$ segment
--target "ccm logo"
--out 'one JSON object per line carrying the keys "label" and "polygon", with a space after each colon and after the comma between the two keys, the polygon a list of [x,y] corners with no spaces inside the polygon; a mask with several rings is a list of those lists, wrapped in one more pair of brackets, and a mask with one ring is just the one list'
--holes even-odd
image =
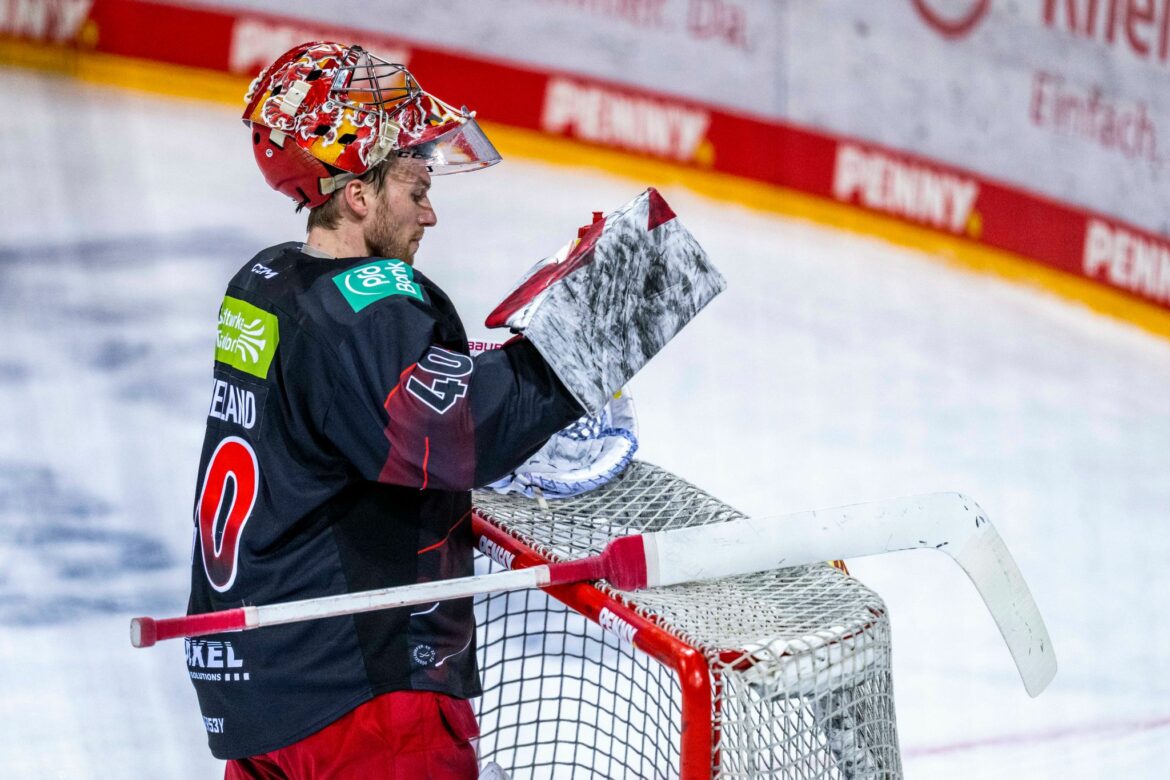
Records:
{"label": "ccm logo", "polygon": [[991,6],[991,0],[912,0],[914,6],[919,15],[934,29],[944,37],[957,39],[967,36],[986,16]]}

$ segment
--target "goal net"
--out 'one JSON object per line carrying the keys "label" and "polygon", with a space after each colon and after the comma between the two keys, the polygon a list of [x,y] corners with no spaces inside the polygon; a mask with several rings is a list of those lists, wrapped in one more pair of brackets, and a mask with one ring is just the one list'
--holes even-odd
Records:
{"label": "goal net", "polygon": [[[901,775],[892,690],[888,615],[881,598],[837,568],[826,564],[635,592],[612,590],[604,581],[493,595],[476,600],[480,659],[485,692],[479,704],[481,758],[497,762],[514,778],[895,778]],[[631,534],[730,521],[744,515],[665,470],[636,460],[620,478],[583,496],[542,502],[521,496],[477,492],[473,519],[484,570],[569,560],[600,553],[611,539]]]}

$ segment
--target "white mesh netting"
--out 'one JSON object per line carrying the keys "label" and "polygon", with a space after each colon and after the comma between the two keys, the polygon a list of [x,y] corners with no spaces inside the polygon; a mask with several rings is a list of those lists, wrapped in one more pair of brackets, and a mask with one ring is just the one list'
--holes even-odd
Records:
{"label": "white mesh netting", "polygon": [[[721,778],[893,778],[901,775],[891,684],[889,622],[881,599],[858,582],[830,565],[817,565],[625,594],[598,583],[599,596],[630,608],[704,656],[709,685],[681,681],[675,670],[634,647],[619,631],[605,631],[573,609],[538,591],[496,595],[478,600],[479,648],[485,694],[479,705],[482,757],[499,763],[514,777],[666,778],[697,775]],[[741,517],[740,513],[663,469],[636,460],[618,480],[585,495],[545,503],[519,496],[476,493],[476,512],[546,560],[561,561],[599,553],[611,539],[630,534],[721,522]],[[702,707],[711,715],[704,756],[689,755],[682,734],[687,707]]]}

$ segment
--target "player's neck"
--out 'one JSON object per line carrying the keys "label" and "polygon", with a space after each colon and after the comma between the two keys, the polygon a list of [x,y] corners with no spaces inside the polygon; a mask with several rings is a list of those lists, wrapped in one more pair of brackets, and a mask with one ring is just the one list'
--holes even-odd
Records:
{"label": "player's neck", "polygon": [[368,256],[369,251],[362,232],[360,228],[355,230],[349,225],[344,223],[336,229],[314,228],[310,230],[305,242],[308,246],[335,258]]}

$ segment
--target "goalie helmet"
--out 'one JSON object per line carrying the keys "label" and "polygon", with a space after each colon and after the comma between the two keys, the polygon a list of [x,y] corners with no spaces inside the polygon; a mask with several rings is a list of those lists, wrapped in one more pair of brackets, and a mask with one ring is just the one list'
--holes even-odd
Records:
{"label": "goalie helmet", "polygon": [[282,55],[254,80],[245,98],[244,124],[251,128],[254,155],[268,185],[296,201],[298,208],[320,206],[349,180],[363,174],[392,154],[420,158],[436,175],[488,167],[501,158],[467,109],[456,110],[424,91],[404,65],[387,62],[358,47],[326,42],[303,43]]}

